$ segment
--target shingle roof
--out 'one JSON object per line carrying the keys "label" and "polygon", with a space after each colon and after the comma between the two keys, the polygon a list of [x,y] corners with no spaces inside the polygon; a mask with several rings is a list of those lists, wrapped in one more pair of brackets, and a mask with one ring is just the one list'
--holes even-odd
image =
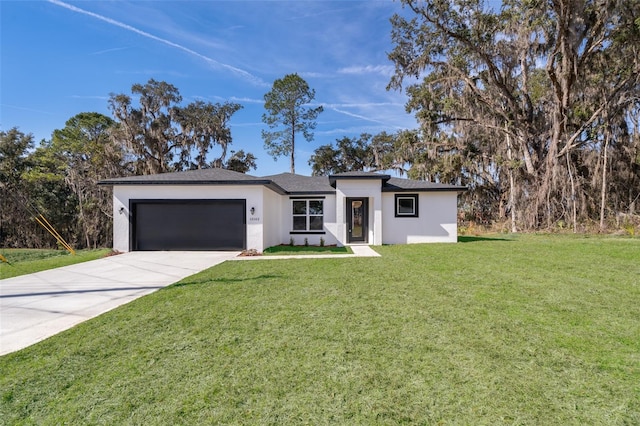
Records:
{"label": "shingle roof", "polygon": [[289,194],[318,193],[326,193],[330,194],[335,192],[335,189],[330,185],[329,180],[326,176],[315,176],[309,177],[288,173],[276,174],[278,175],[265,176],[264,179],[269,179]]}
{"label": "shingle roof", "polygon": [[431,182],[407,179],[397,178],[391,177],[383,186],[381,191],[386,192],[426,191],[456,191],[460,192],[468,190],[463,186],[450,185]]}
{"label": "shingle roof", "polygon": [[376,180],[381,180],[383,184],[391,177],[388,175],[374,172],[354,171],[350,172],[346,172],[334,174],[329,176],[329,180],[331,185],[335,188],[337,180],[346,179],[371,180],[378,179]]}
{"label": "shingle roof", "polygon": [[366,179],[370,178],[377,179],[387,180],[391,177],[386,174],[382,174],[377,172],[357,171],[351,171],[349,172],[344,172],[330,175],[328,179],[343,178],[361,178]]}
{"label": "shingle roof", "polygon": [[281,194],[331,194],[335,192],[335,181],[342,179],[381,179],[382,192],[433,191],[465,191],[467,187],[390,177],[389,175],[372,172],[349,172],[328,176],[314,176],[310,177],[288,173],[259,177],[254,176],[219,168],[212,168],[179,172],[137,176],[109,179],[98,182],[102,185],[143,185],[147,184],[170,185],[263,185]]}
{"label": "shingle roof", "polygon": [[147,184],[227,184],[231,183],[236,184],[262,184],[269,183],[265,179],[246,174],[219,168],[211,168],[207,169],[192,170],[180,172],[125,177],[103,180],[99,184],[108,185]]}

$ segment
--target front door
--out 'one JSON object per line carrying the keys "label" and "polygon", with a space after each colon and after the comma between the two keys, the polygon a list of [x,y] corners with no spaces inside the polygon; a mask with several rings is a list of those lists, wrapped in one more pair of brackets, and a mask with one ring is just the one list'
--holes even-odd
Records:
{"label": "front door", "polygon": [[368,198],[346,198],[347,212],[347,243],[356,243],[360,242],[365,243],[367,242],[368,228]]}

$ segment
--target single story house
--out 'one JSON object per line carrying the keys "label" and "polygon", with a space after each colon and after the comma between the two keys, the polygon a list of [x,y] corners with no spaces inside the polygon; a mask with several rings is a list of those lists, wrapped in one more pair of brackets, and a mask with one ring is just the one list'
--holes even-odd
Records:
{"label": "single story house", "polygon": [[364,244],[375,245],[457,241],[457,196],[465,187],[399,178],[372,172],[350,172],[321,177],[309,177],[288,173],[259,177],[222,169],[204,169],[181,172],[128,177],[105,180],[99,184],[113,186],[113,235],[114,249],[123,252],[139,250],[230,250],[253,249],[261,251],[271,246],[285,244],[337,245]]}

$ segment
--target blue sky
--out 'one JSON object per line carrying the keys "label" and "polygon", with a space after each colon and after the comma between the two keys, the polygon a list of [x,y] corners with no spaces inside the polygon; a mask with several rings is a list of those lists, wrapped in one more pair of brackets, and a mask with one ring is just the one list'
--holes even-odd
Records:
{"label": "blue sky", "polygon": [[416,127],[416,120],[403,109],[407,98],[403,93],[385,90],[394,69],[386,54],[391,50],[389,18],[396,12],[403,12],[400,3],[391,1],[10,1],[1,0],[0,5],[1,26],[0,125],[3,131],[15,126],[24,132],[33,134],[36,142],[50,137],[53,130],[64,127],[64,122],[79,112],[95,111],[111,116],[106,103],[110,93],[130,93],[131,84],[147,82],[151,78],[171,83],[179,89],[185,105],[197,99],[214,102],[234,101],[244,106],[231,119],[233,143],[230,149],[250,151],[257,156],[258,169],[250,174],[265,175],[289,171],[288,159],[281,156],[276,162],[264,151],[261,137],[264,94],[271,89],[273,81],[290,73],[299,73],[316,92],[316,102],[326,109],[319,117],[314,142],[297,142],[296,173],[310,175],[309,157],[318,146],[363,133],[393,132]]}

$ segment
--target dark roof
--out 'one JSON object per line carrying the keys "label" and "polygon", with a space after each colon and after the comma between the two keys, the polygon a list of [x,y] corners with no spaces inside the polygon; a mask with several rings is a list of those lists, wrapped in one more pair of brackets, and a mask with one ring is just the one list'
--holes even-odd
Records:
{"label": "dark roof", "polygon": [[450,185],[424,181],[407,179],[397,178],[392,177],[383,185],[382,190],[384,192],[390,192],[425,191],[456,191],[460,192],[468,190],[463,186]]}
{"label": "dark roof", "polygon": [[336,191],[329,183],[329,179],[325,176],[314,176],[310,177],[288,173],[282,173],[277,175],[265,176],[264,179],[270,180],[289,194],[297,194],[320,193],[332,194]]}
{"label": "dark roof", "polygon": [[376,179],[380,179],[387,180],[391,177],[386,174],[382,174],[377,172],[363,171],[351,171],[349,172],[344,172],[330,175],[329,177],[330,179],[335,178],[339,178],[337,179],[343,178],[360,179],[358,178],[367,179],[371,178]]}
{"label": "dark roof", "polygon": [[390,177],[389,175],[372,172],[349,172],[328,176],[315,176],[311,177],[287,173],[261,177],[254,176],[219,168],[212,168],[180,172],[126,177],[103,180],[98,183],[104,185],[139,185],[143,184],[156,185],[263,185],[280,194],[330,194],[335,193],[335,181],[342,179],[381,179],[382,192],[433,191],[453,191],[462,192],[468,188],[462,186],[448,185],[430,182]]}
{"label": "dark roof", "polygon": [[218,168],[210,168],[170,173],[164,173],[148,175],[133,176],[103,180],[99,184],[108,185],[147,184],[262,184],[269,183],[265,179],[229,170]]}
{"label": "dark roof", "polygon": [[344,179],[377,179],[382,180],[383,183],[389,180],[390,176],[388,175],[375,172],[355,171],[346,172],[334,174],[329,176],[330,185],[335,188],[337,180]]}

